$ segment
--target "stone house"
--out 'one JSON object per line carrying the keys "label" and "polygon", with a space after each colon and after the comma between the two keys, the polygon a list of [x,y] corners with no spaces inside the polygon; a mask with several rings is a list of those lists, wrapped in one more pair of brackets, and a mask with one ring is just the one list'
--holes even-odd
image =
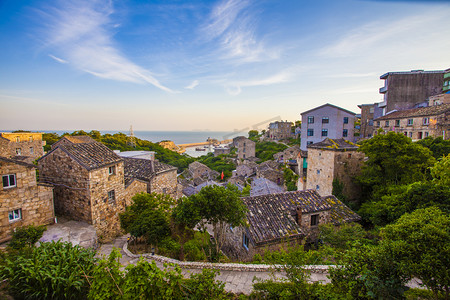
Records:
{"label": "stone house", "polygon": [[18,157],[22,157],[22,161],[23,160],[30,163],[40,157],[44,154],[44,147],[46,143],[42,137],[43,133],[33,132],[19,132],[15,133],[3,132],[0,135],[0,156],[9,158]]}
{"label": "stone house", "polygon": [[267,250],[276,251],[286,247],[314,241],[318,236],[318,224],[331,223],[337,225],[344,223],[359,221],[360,217],[344,204],[333,196],[322,197],[314,190],[287,192],[275,194],[268,194],[257,196],[243,197],[242,199],[248,210],[246,217],[248,226],[240,226],[236,228],[227,228],[225,235],[225,242],[223,250],[226,254],[240,260],[247,261],[252,260],[255,254],[262,254]]}
{"label": "stone house", "polygon": [[415,141],[431,136],[435,138],[440,136],[446,139],[450,139],[450,104],[442,104],[433,106],[417,108],[399,111],[395,111],[379,118],[375,119],[374,130],[374,135],[377,134],[380,127],[383,131],[383,133],[390,131],[401,133]]}
{"label": "stone house", "polygon": [[328,103],[304,112],[301,114],[302,118],[301,147],[300,145],[301,150],[307,150],[308,145],[319,142],[326,138],[337,139],[344,138],[351,141],[355,141],[354,132],[354,125],[356,117],[356,114],[337,106]]}
{"label": "stone house", "polygon": [[290,161],[291,160],[296,160],[299,153],[301,151],[299,146],[297,145],[293,146],[292,146],[282,151],[277,153],[273,156],[275,161],[279,163],[286,163]]}
{"label": "stone house", "polygon": [[197,161],[196,161],[188,165],[188,173],[187,175],[193,179],[201,178],[206,179],[216,179],[220,174],[216,171],[211,169],[205,165]]}
{"label": "stone house", "polygon": [[214,156],[216,157],[220,155],[223,155],[230,154],[231,150],[229,147],[214,147]]}
{"label": "stone house", "polygon": [[124,165],[125,186],[127,187],[135,178],[147,184],[146,191],[148,193],[157,193],[170,195],[173,199],[178,199],[177,185],[178,187],[177,178],[177,168],[157,161],[139,158],[135,158],[123,157]]}
{"label": "stone house", "polygon": [[68,136],[64,136],[59,140],[50,146],[52,150],[56,148],[61,145],[81,144],[82,143],[96,143],[96,141],[92,138],[89,136],[84,135],[78,136],[72,136],[66,135]]}
{"label": "stone house", "polygon": [[[95,226],[101,236],[109,238],[120,233],[120,223],[118,214],[124,211],[127,202],[126,197],[130,195],[125,190],[124,167],[123,159],[101,143],[96,142],[92,143],[62,143],[38,160],[39,172],[41,181],[54,185],[55,213],[67,216],[75,220],[84,221]],[[145,184],[136,181],[131,187],[133,189],[146,188]]]}
{"label": "stone house", "polygon": [[281,169],[280,164],[274,161],[265,161],[257,166],[256,173],[256,178],[265,178],[281,186],[284,184],[284,175],[282,170]]}
{"label": "stone house", "polygon": [[236,176],[249,177],[255,175],[256,175],[257,164],[252,162],[250,162],[246,164],[241,164],[237,166],[236,167],[236,173],[235,171]]}
{"label": "stone house", "polygon": [[256,143],[253,141],[243,136],[238,136],[233,139],[232,147],[238,148],[237,149],[237,158],[240,159],[247,159],[251,157],[255,157],[255,151]]}
{"label": "stone house", "polygon": [[46,225],[54,223],[53,187],[36,182],[36,166],[25,162],[0,156],[0,175],[2,178],[2,186],[0,190],[0,243],[10,239],[10,235],[11,231],[18,227],[33,225]]}
{"label": "stone house", "polygon": [[267,131],[267,136],[270,140],[277,141],[289,139],[294,137],[294,135],[292,132],[292,128],[293,124],[292,122],[284,121],[277,121],[269,124],[268,133]]}
{"label": "stone house", "polygon": [[350,200],[356,200],[360,195],[360,188],[354,179],[360,173],[364,160],[364,153],[357,152],[358,146],[344,139],[331,139],[327,138],[324,141],[308,146],[308,167],[306,185],[306,189],[313,189],[323,196],[332,194],[333,184],[333,180],[337,179],[343,186],[343,194]]}

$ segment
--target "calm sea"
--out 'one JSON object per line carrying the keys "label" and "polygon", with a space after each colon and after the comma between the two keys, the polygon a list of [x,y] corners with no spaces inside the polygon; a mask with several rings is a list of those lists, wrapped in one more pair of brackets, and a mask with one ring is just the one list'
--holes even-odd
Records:
{"label": "calm sea", "polygon": [[[239,133],[220,131],[134,131],[135,136],[140,139],[147,140],[153,142],[159,142],[163,140],[170,140],[177,144],[182,144],[204,142],[209,138],[212,138],[220,140],[229,139],[239,135],[247,136],[246,132]],[[66,132],[70,133],[74,131],[66,131],[56,130],[54,131],[39,131],[42,132],[46,132],[47,133],[54,132],[60,135]],[[120,131],[99,131],[103,134],[107,133],[112,134],[118,133]],[[129,131],[122,131],[123,133],[128,135]]]}

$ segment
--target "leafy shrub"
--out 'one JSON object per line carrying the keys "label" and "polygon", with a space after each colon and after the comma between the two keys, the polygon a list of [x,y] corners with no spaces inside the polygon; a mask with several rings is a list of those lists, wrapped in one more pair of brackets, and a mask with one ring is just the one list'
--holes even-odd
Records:
{"label": "leafy shrub", "polygon": [[185,258],[186,260],[191,261],[202,261],[206,260],[206,256],[203,249],[196,239],[192,239],[184,244],[183,249],[184,247]]}
{"label": "leafy shrub", "polygon": [[38,247],[33,249],[29,252],[18,254],[5,259],[4,264],[0,265],[0,278],[9,282],[9,291],[16,299],[85,299],[88,291],[88,276],[90,276],[95,265],[96,259],[94,258],[95,252],[90,249],[85,249],[67,242],[59,242],[43,243]]}
{"label": "leafy shrub", "polygon": [[181,244],[169,237],[167,237],[161,241],[158,246],[158,253],[161,255],[170,257],[174,258],[178,258],[180,256]]}
{"label": "leafy shrub", "polygon": [[31,247],[41,238],[43,234],[46,230],[46,226],[42,225],[40,226],[28,225],[30,226],[16,228],[16,230],[12,232],[12,238],[9,245],[12,249],[19,250],[27,246]]}

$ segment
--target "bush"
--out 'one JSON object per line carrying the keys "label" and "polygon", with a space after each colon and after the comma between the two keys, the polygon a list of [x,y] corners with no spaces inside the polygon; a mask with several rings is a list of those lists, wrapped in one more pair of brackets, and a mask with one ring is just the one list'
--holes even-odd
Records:
{"label": "bush", "polygon": [[4,263],[0,267],[0,279],[6,280],[9,284],[9,291],[16,299],[85,299],[89,288],[87,279],[91,274],[96,262],[94,250],[89,249],[85,249],[67,242],[63,243],[59,242],[44,243],[28,252],[10,256],[5,259]]}
{"label": "bush", "polygon": [[180,254],[181,247],[180,243],[179,243],[170,237],[167,237],[161,241],[158,246],[158,253],[161,255],[170,257],[175,258],[179,258]]}
{"label": "bush", "polygon": [[19,250],[27,246],[31,247],[41,238],[43,234],[46,230],[46,226],[43,225],[39,226],[30,225],[30,226],[16,228],[15,232],[12,232],[12,238],[9,245],[12,249]]}

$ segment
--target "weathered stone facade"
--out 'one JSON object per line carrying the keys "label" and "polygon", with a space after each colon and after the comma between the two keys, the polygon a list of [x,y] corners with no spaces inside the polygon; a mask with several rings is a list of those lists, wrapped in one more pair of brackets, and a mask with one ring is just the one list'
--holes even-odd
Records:
{"label": "weathered stone facade", "polygon": [[277,121],[269,124],[269,128],[267,132],[267,137],[271,140],[276,141],[289,139],[294,137],[294,135],[292,132],[292,128],[293,124],[292,122],[284,121]]}
{"label": "weathered stone facade", "polygon": [[149,193],[155,193],[171,195],[170,196],[175,199],[178,199],[178,194],[177,173],[177,169],[176,168],[161,172],[155,174],[155,176],[151,179],[149,187],[150,187]]}
{"label": "weathered stone facade", "polygon": [[0,155],[4,157],[11,158],[17,156],[27,157],[23,160],[30,163],[40,157],[45,153],[43,148],[46,143],[42,138],[42,133],[31,132],[9,133],[2,132],[0,135]]}
{"label": "weathered stone facade", "polygon": [[133,204],[132,197],[134,197],[136,194],[141,193],[147,191],[148,185],[148,183],[144,181],[138,179],[134,179],[126,186],[125,191],[126,192],[125,203],[126,206],[129,206]]}
{"label": "weathered stone facade", "polygon": [[255,157],[255,149],[256,143],[249,139],[243,136],[240,136],[233,139],[232,147],[233,147],[237,148],[237,158],[240,159],[246,159],[250,157]]}
{"label": "weathered stone facade", "polygon": [[376,119],[375,122],[373,132],[374,135],[378,134],[378,130],[381,128],[383,134],[392,131],[397,133],[401,133],[415,141],[425,138],[429,136],[436,138],[437,137],[442,137],[447,140],[450,139],[450,104],[442,104],[440,105],[430,106],[394,112],[382,117]]}
{"label": "weathered stone facade", "polygon": [[85,143],[95,143],[96,141],[92,138],[89,136],[63,136],[62,138],[50,146],[52,150],[56,148],[61,145],[67,145]]}
{"label": "weathered stone facade", "polygon": [[25,163],[16,161],[2,157],[0,157],[0,175],[4,181],[0,191],[0,243],[10,238],[10,231],[18,227],[33,225],[43,225],[52,224],[54,220],[53,193],[51,186],[36,183],[36,166]]}
{"label": "weathered stone facade", "polygon": [[335,178],[343,185],[343,194],[350,200],[356,200],[360,195],[360,188],[354,179],[360,172],[363,164],[364,153],[357,152],[358,147],[342,139],[336,140],[326,139],[324,142],[311,145],[308,149],[308,167],[306,185],[306,190],[311,189],[316,190],[321,196],[331,195],[333,187],[332,184]]}

